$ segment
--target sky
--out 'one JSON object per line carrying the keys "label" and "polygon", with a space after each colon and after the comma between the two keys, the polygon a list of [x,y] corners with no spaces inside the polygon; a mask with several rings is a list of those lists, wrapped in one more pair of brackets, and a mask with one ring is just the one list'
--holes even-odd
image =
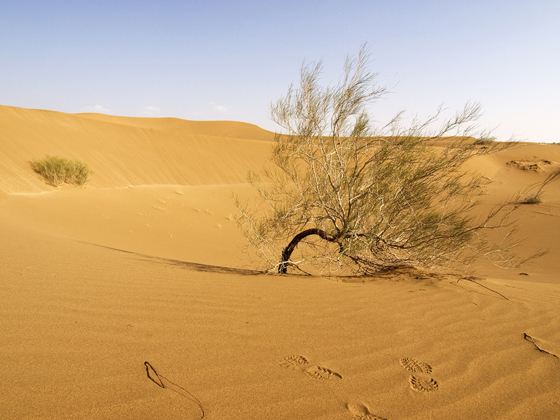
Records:
{"label": "sky", "polygon": [[234,120],[251,122],[269,129],[276,129],[270,117],[270,105],[285,93],[291,82],[297,81],[302,62],[321,61],[325,67],[321,81],[327,84],[338,81],[346,56],[355,54],[365,42],[371,55],[370,69],[378,74],[378,83],[389,90],[371,109],[375,120],[382,122],[403,109],[410,115],[428,116],[441,104],[451,110],[459,109],[468,101],[479,102],[484,110],[479,126],[501,139],[560,142],[560,0],[460,0],[393,0],[256,1],[122,0],[0,0],[0,104],[72,112],[94,112],[138,116],[170,116],[188,119]]}

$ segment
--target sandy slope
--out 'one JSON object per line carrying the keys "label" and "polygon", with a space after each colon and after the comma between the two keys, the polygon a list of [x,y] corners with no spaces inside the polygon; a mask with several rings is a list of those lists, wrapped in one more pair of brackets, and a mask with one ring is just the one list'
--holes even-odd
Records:
{"label": "sandy slope", "polygon": [[[208,419],[217,419],[534,418],[558,418],[560,403],[560,329],[560,247],[556,244],[560,228],[560,196],[557,184],[546,190],[543,204],[523,207],[519,214],[523,253],[538,247],[550,249],[548,256],[509,272],[481,263],[469,270],[479,284],[453,275],[412,278],[404,274],[352,282],[323,278],[263,276],[246,269],[258,266],[233,222],[232,193],[250,194],[244,179],[246,170],[258,167],[270,149],[270,133],[242,123],[200,123],[169,119],[141,119],[92,115],[75,115],[0,107],[0,297],[0,359],[2,363],[0,418],[201,418],[198,399]],[[544,178],[552,165],[560,161],[560,146],[524,145],[471,163],[474,168],[494,180],[487,201],[495,203]],[[44,185],[29,168],[28,161],[48,153],[81,158],[96,171],[88,187],[55,189]],[[550,165],[537,172],[506,164],[511,161],[552,161]],[[143,362],[148,360],[163,378],[164,389],[148,379]]]}
{"label": "sandy slope", "polygon": [[114,189],[110,188],[88,188],[77,191],[67,189],[49,193],[15,194],[0,204],[1,212],[9,214],[11,223],[25,225],[45,233],[120,249],[154,255],[213,264],[238,265],[247,264],[246,258],[240,261],[240,250],[246,246],[235,221],[236,208],[234,204],[233,194],[243,195],[250,191],[247,185],[210,185],[202,186],[156,185],[152,186],[133,186]]}
{"label": "sandy slope", "polygon": [[247,168],[258,168],[269,147],[268,142],[274,135],[251,124],[222,122],[193,122],[171,119],[118,118],[88,114],[71,115],[58,112],[21,109],[0,106],[0,163],[0,192],[35,192],[49,189],[39,178],[29,173],[29,161],[42,158],[46,155],[59,155],[64,157],[80,159],[89,165],[95,173],[90,185],[94,187],[113,187],[144,184],[214,184],[246,181]]}

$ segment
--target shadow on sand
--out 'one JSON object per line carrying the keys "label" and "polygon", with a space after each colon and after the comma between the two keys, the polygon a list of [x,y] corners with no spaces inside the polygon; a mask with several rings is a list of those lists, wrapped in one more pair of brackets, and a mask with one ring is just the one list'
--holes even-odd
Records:
{"label": "shadow on sand", "polygon": [[253,276],[266,274],[265,271],[256,270],[224,266],[206,264],[167,258],[148,255],[137,252],[89,242],[81,242],[83,243],[94,246],[133,255],[139,257],[144,261],[155,263],[161,263],[179,267],[194,271],[227,274],[233,274],[249,276]]}
{"label": "shadow on sand", "polygon": [[[428,286],[450,277],[455,279],[457,283],[461,280],[467,280],[477,284],[507,299],[506,297],[470,278],[453,275],[450,273],[443,274],[423,271],[410,267],[404,267],[377,273],[373,275],[314,275],[307,273],[271,274],[270,271],[214,265],[168,258],[155,256],[132,251],[89,242],[78,241],[85,244],[123,253],[130,254],[142,261],[173,266],[193,271],[223,274],[233,274],[246,276],[275,275],[281,277],[285,276],[290,277],[321,277],[333,281],[347,283],[362,283],[373,282],[385,279],[398,282],[412,282],[416,284],[420,281],[423,286]],[[476,280],[482,280],[477,277]]]}

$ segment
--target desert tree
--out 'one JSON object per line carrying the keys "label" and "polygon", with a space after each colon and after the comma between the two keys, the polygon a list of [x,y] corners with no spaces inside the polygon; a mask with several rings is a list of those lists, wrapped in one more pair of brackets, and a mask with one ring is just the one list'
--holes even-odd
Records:
{"label": "desert tree", "polygon": [[402,112],[383,125],[375,124],[369,112],[370,104],[385,94],[385,90],[376,84],[376,75],[368,70],[367,52],[362,48],[356,57],[347,59],[341,81],[333,87],[321,87],[321,64],[303,65],[299,84],[289,88],[286,95],[272,105],[272,117],[282,130],[277,134],[271,162],[258,174],[251,174],[249,178],[258,191],[258,204],[241,203],[240,224],[249,240],[279,273],[286,273],[289,267],[300,267],[291,257],[297,247],[304,243],[310,248],[309,259],[315,259],[323,266],[350,267],[360,274],[406,266],[432,267],[483,254],[505,259],[505,254],[485,240],[482,231],[504,227],[514,206],[505,204],[476,217],[473,210],[479,205],[485,179],[464,170],[463,164],[475,155],[490,153],[504,145],[479,137],[468,137],[481,110],[477,104],[468,104],[451,118],[443,119],[443,109],[422,120],[415,118],[405,124]]}

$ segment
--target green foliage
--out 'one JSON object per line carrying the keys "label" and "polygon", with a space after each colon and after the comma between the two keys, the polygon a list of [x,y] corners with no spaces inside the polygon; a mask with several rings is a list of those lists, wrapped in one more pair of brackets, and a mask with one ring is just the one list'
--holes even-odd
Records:
{"label": "green foliage", "polygon": [[48,156],[45,158],[40,160],[32,161],[31,166],[34,171],[41,175],[47,184],[54,186],[59,186],[65,183],[67,184],[82,185],[86,183],[91,173],[91,171],[86,164],[77,160],[69,160],[61,157],[53,156]]}
{"label": "green foliage", "polygon": [[539,204],[543,201],[541,201],[540,197],[536,196],[531,196],[524,198],[517,201],[516,200],[516,204]]}

